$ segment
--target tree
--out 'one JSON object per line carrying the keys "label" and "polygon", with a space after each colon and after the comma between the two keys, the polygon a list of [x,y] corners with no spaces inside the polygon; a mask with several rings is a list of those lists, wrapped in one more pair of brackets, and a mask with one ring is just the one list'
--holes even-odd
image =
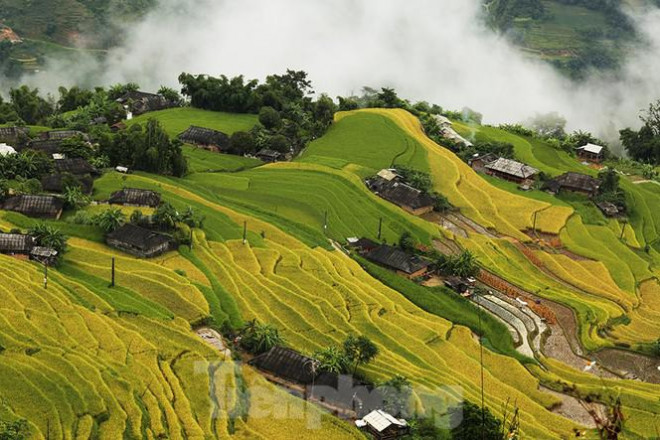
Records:
{"label": "tree", "polygon": [[197,215],[193,207],[188,206],[180,217],[180,221],[188,226],[188,227],[193,228],[197,227],[201,228],[204,220],[204,216]]}
{"label": "tree", "polygon": [[269,137],[267,144],[269,149],[283,153],[287,153],[290,150],[289,141],[284,135],[278,134],[273,136]]}
{"label": "tree", "polygon": [[239,155],[248,154],[254,154],[257,150],[257,144],[255,138],[252,133],[243,131],[234,132],[230,138],[229,148],[231,153]]}
{"label": "tree", "polygon": [[57,103],[58,112],[63,113],[79,109],[79,108],[88,106],[92,100],[94,94],[91,90],[82,89],[77,86],[75,86],[70,89],[66,89],[65,87],[59,87],[60,98]]}
{"label": "tree", "polygon": [[241,345],[251,353],[256,355],[266,352],[275,346],[283,344],[283,339],[279,333],[278,329],[271,325],[266,323],[261,323],[255,320],[252,320],[245,324],[241,330]]}
{"label": "tree", "polygon": [[163,230],[172,230],[176,229],[176,225],[180,220],[180,216],[178,212],[174,206],[167,202],[165,202],[159,206],[152,216],[154,222],[156,226]]}
{"label": "tree", "polygon": [[9,195],[9,191],[10,187],[8,182],[5,178],[0,178],[0,202],[4,202]]}
{"label": "tree", "polygon": [[30,436],[30,430],[28,424],[26,420],[18,420],[12,422],[4,421],[0,421],[0,440],[27,440]]}
{"label": "tree", "polygon": [[139,90],[139,85],[135,83],[129,83],[125,84],[116,84],[110,87],[108,94],[108,98],[113,101],[118,99],[130,92],[134,92]]}
{"label": "tree", "polygon": [[598,176],[601,181],[601,184],[599,190],[600,192],[605,194],[612,193],[617,193],[619,190],[619,184],[620,176],[614,169],[608,168],[608,169],[601,171]]}
{"label": "tree", "polygon": [[368,337],[361,335],[357,337],[353,335],[349,335],[343,343],[343,347],[347,360],[353,364],[353,375],[357,372],[358,367],[368,363],[376,357],[379,352],[378,348]]}
{"label": "tree", "polygon": [[399,242],[399,246],[405,251],[414,251],[416,247],[416,241],[410,232],[406,231],[400,236]]}
{"label": "tree", "polygon": [[35,125],[45,121],[47,117],[53,113],[53,105],[41,97],[40,98],[38,89],[31,89],[24,85],[16,89],[11,89],[9,93],[12,105],[19,117],[28,124]]}
{"label": "tree", "polygon": [[81,158],[87,160],[93,155],[93,151],[89,144],[82,138],[79,134],[78,136],[73,137],[63,140],[60,145],[60,152],[68,158]]}
{"label": "tree", "polygon": [[136,225],[140,225],[144,223],[146,221],[147,217],[145,217],[141,210],[134,210],[131,214],[129,221],[132,224]]}
{"label": "tree", "polygon": [[330,125],[333,121],[335,112],[337,111],[337,107],[331,98],[327,94],[322,94],[319,98],[314,105],[314,117],[317,122],[321,125],[326,127]]}
{"label": "tree", "polygon": [[437,269],[443,274],[456,276],[464,278],[478,276],[480,269],[479,264],[477,259],[470,251],[466,250],[458,255],[440,255],[436,262]]}
{"label": "tree", "polygon": [[97,215],[95,219],[95,223],[107,234],[112,232],[120,227],[126,223],[126,215],[119,209],[109,209]]}
{"label": "tree", "polygon": [[67,236],[63,234],[60,230],[44,223],[40,223],[29,229],[28,234],[34,237],[38,245],[41,246],[51,248],[55,250],[61,255],[66,249],[67,245]]}
{"label": "tree", "polygon": [[157,93],[162,96],[167,100],[170,105],[177,106],[182,106],[184,103],[184,101],[180,94],[175,90],[171,88],[165,86],[161,86]]}
{"label": "tree", "polygon": [[501,433],[502,427],[502,423],[486,408],[483,409],[469,401],[465,401],[463,405],[450,410],[451,426],[455,427],[451,430],[452,438],[458,440],[504,440]]}
{"label": "tree", "polygon": [[65,202],[65,206],[69,209],[77,209],[90,203],[90,198],[83,193],[79,185],[66,185],[63,195],[63,198]]}
{"label": "tree", "polygon": [[259,121],[266,129],[270,130],[274,130],[280,128],[282,121],[279,113],[273,107],[265,106],[260,109],[259,115]]}
{"label": "tree", "polygon": [[313,354],[313,358],[319,363],[318,370],[324,372],[338,374],[343,374],[347,373],[350,365],[350,361],[347,357],[345,352],[336,346],[330,346],[317,351]]}
{"label": "tree", "polygon": [[408,408],[412,394],[412,384],[405,376],[397,375],[392,378],[382,383],[378,388],[381,393],[382,393],[385,406],[384,409],[389,413],[395,416],[404,418],[408,416]]}

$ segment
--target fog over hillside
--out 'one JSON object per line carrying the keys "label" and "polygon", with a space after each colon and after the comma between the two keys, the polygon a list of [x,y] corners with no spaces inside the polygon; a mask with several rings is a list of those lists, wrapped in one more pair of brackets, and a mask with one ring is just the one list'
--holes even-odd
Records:
{"label": "fog over hillside", "polygon": [[126,30],[126,46],[111,51],[107,66],[64,66],[53,63],[50,69],[32,80],[44,90],[54,90],[57,85],[75,82],[96,68],[95,82],[136,81],[145,89],[153,90],[162,84],[176,86],[176,79],[181,72],[236,75],[258,78],[290,68],[308,70],[317,91],[335,96],[356,93],[365,85],[395,87],[401,96],[434,102],[452,110],[468,106],[482,112],[489,123],[521,121],[536,113],[557,111],[569,119],[569,128],[584,128],[606,135],[624,126],[637,124],[637,113],[652,100],[660,97],[660,78],[655,73],[660,62],[660,14],[657,9],[636,12],[634,19],[648,43],[643,49],[631,50],[626,66],[618,78],[592,77],[585,85],[575,86],[541,61],[526,59],[518,50],[487,29],[479,18],[482,3],[478,0],[336,0],[323,2],[296,0],[162,0],[162,4],[139,25]]}

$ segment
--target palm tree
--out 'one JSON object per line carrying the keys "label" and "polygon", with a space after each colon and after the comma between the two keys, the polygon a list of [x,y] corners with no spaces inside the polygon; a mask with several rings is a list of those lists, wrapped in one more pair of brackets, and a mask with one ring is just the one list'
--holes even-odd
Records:
{"label": "palm tree", "polygon": [[369,362],[378,354],[379,350],[377,346],[366,336],[360,336],[356,337],[353,335],[349,335],[344,342],[343,346],[346,357],[349,361],[353,363],[353,375],[357,372],[358,367]]}
{"label": "palm tree", "polygon": [[28,234],[34,237],[38,245],[54,249],[60,254],[66,250],[67,235],[65,235],[59,230],[51,226],[44,223],[41,223],[29,229]]}
{"label": "palm tree", "polygon": [[109,209],[100,214],[95,217],[95,222],[105,233],[109,233],[113,231],[123,225],[126,221],[126,215],[119,209]]}
{"label": "palm tree", "polygon": [[269,324],[262,324],[255,320],[253,320],[246,323],[243,327],[241,333],[242,337],[241,344],[250,352],[254,354],[260,354],[265,352],[277,345],[281,345],[283,343],[283,339],[279,333],[278,329]]}
{"label": "palm tree", "polygon": [[165,230],[172,230],[176,228],[176,224],[180,219],[180,215],[176,210],[171,204],[166,202],[159,206],[153,216],[153,219],[157,226]]}
{"label": "palm tree", "polygon": [[348,370],[350,361],[347,357],[345,352],[336,346],[329,346],[314,353],[313,357],[318,363],[318,370],[325,372],[339,374],[345,374]]}
{"label": "palm tree", "polygon": [[83,193],[79,186],[67,186],[63,194],[65,204],[68,208],[75,209],[87,205],[90,201],[89,197],[84,194]]}

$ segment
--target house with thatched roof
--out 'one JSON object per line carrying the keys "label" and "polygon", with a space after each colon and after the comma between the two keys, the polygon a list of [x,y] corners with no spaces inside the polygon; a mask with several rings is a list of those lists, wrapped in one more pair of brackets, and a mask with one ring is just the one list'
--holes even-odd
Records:
{"label": "house with thatched roof", "polygon": [[41,218],[48,218],[59,219],[63,210],[64,202],[57,197],[44,195],[20,195],[11,197],[4,202],[2,209],[19,213],[30,217]]}
{"label": "house with thatched roof", "polygon": [[221,151],[226,150],[229,146],[229,135],[217,130],[192,125],[177,137],[183,142],[192,144],[217,151]]}
{"label": "house with thatched roof", "polygon": [[375,263],[388,268],[407,278],[412,279],[420,277],[426,274],[431,263],[415,255],[406,252],[399,248],[387,245],[381,245],[364,254],[365,258]]}
{"label": "house with thatched roof", "polygon": [[152,258],[160,255],[168,251],[174,247],[174,242],[172,238],[166,235],[144,228],[131,224],[125,224],[106,236],[106,243],[110,246],[137,257],[144,258]]}
{"label": "house with thatched roof", "polygon": [[567,191],[579,193],[592,197],[597,195],[601,184],[600,180],[588,175],[574,172],[568,172],[546,182],[544,185],[544,189],[554,194],[558,194],[562,191]]}
{"label": "house with thatched roof", "polygon": [[133,188],[122,188],[124,189],[112,193],[108,201],[111,204],[140,207],[148,207],[155,208],[159,206],[161,202],[161,195],[157,192],[149,190]]}
{"label": "house with thatched roof", "polygon": [[268,351],[253,358],[249,363],[258,369],[282,379],[304,385],[311,384],[317,375],[317,361],[294,350],[286,347],[277,346],[272,348]]}

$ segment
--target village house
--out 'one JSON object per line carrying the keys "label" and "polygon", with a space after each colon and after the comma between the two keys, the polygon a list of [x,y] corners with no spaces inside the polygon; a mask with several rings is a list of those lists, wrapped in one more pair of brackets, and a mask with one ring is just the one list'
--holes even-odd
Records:
{"label": "village house", "polygon": [[517,183],[521,184],[531,182],[539,172],[539,170],[519,162],[501,157],[496,160],[484,165],[486,174]]}
{"label": "village house", "polygon": [[112,193],[108,201],[110,204],[140,207],[148,207],[155,208],[159,206],[161,202],[161,195],[155,191],[133,188],[122,188],[124,189]]}
{"label": "village house", "polygon": [[110,246],[140,258],[152,258],[160,255],[168,251],[173,248],[173,242],[172,238],[166,235],[128,223],[107,235],[106,239],[106,243]]}
{"label": "village house", "polygon": [[318,361],[302,354],[292,349],[280,346],[275,346],[265,353],[259,355],[250,360],[249,364],[260,370],[270,381],[291,389],[300,386],[299,391],[302,397],[308,399],[314,399],[322,405],[329,405],[333,410],[339,408],[345,411],[351,411],[357,416],[361,416],[382,404],[383,399],[382,394],[371,385],[364,383],[350,375],[343,375],[318,371]]}
{"label": "village house", "polygon": [[139,91],[129,91],[115,101],[122,105],[134,115],[140,115],[149,112],[167,109],[175,106],[172,102],[168,101],[165,97],[161,95]]}
{"label": "village house", "polygon": [[435,118],[440,128],[440,134],[445,138],[457,144],[460,144],[466,147],[470,147],[474,145],[473,144],[460,135],[454,130],[452,122],[447,118],[441,115],[434,115]]}
{"label": "village house", "polygon": [[568,172],[557,177],[545,183],[544,188],[553,194],[557,194],[563,191],[567,191],[579,193],[592,197],[596,195],[600,187],[600,180],[587,175],[573,172]]}
{"label": "village house", "polygon": [[379,176],[366,182],[370,190],[382,198],[398,206],[412,214],[419,216],[433,211],[435,204],[435,199],[428,194],[404,183],[395,178],[388,180]]}
{"label": "village house", "polygon": [[485,167],[489,164],[497,160],[497,156],[493,153],[489,153],[482,155],[477,153],[468,161],[468,165],[470,165],[475,171],[485,173],[487,171]]}
{"label": "village house", "polygon": [[99,171],[88,162],[81,158],[73,158],[71,159],[59,159],[54,161],[54,167],[57,173],[61,174],[68,173],[75,176],[94,175],[100,175]]}
{"label": "village house", "polygon": [[396,418],[390,414],[382,410],[378,409],[371,412],[359,420],[355,420],[355,425],[361,430],[365,431],[372,435],[377,440],[394,440],[409,433],[409,426],[405,420]]}
{"label": "village house", "polygon": [[0,127],[0,142],[9,143],[16,145],[21,144],[29,140],[28,135],[29,129],[24,127]]}
{"label": "village house", "polygon": [[577,156],[581,159],[588,162],[599,163],[604,159],[605,147],[597,145],[591,143],[587,143],[587,144],[576,149]]}
{"label": "village house", "polygon": [[4,202],[3,209],[9,211],[17,212],[29,217],[42,218],[48,218],[59,219],[63,210],[64,202],[54,196],[40,195],[20,195],[11,197]]}
{"label": "village house", "polygon": [[360,253],[370,252],[381,245],[367,238],[349,238],[348,241],[350,247],[356,250]]}
{"label": "village house", "polygon": [[285,160],[285,154],[279,152],[274,150],[268,149],[263,149],[255,154],[255,157],[260,160],[267,163],[272,163],[280,161]]}
{"label": "village house", "polygon": [[59,252],[51,248],[38,246],[34,237],[29,235],[10,233],[0,233],[0,254],[8,255],[22,259],[29,259],[37,261],[43,264],[53,265]]}
{"label": "village house", "polygon": [[[52,174],[42,177],[41,182],[42,187],[45,192],[58,193],[62,193],[66,189],[64,186],[66,174]],[[92,177],[88,175],[81,176],[72,176],[80,185],[81,191],[85,194],[91,194],[93,190],[94,181]]]}
{"label": "village house", "polygon": [[22,234],[0,233],[0,253],[2,254],[21,257],[27,259],[36,244],[34,237]]}
{"label": "village house", "polygon": [[59,140],[59,141],[76,137],[80,137],[85,141],[89,141],[89,136],[82,132],[74,130],[52,130],[43,132],[39,135],[40,139],[45,140]]}
{"label": "village house", "polygon": [[410,254],[396,247],[385,245],[381,245],[365,254],[365,258],[380,265],[396,271],[400,275],[410,279],[421,277],[427,274],[430,264],[431,263],[415,255]]}
{"label": "village house", "polygon": [[285,347],[277,346],[264,353],[255,357],[249,361],[249,364],[264,372],[271,374],[279,378],[299,384],[304,385],[312,384],[317,375],[316,371],[317,361],[294,350]]}
{"label": "village house", "polygon": [[467,281],[459,277],[455,276],[448,276],[444,281],[444,285],[455,292],[460,294],[464,294],[468,292],[470,287]]}
{"label": "village house", "polygon": [[610,202],[605,201],[597,203],[596,204],[596,205],[606,217],[616,217],[620,215],[621,213],[619,208],[614,204]]}
{"label": "village house", "polygon": [[181,141],[192,144],[214,151],[218,152],[226,150],[229,146],[229,136],[222,132],[215,130],[191,125],[189,128],[178,136]]}
{"label": "village house", "polygon": [[26,148],[34,151],[41,152],[47,155],[52,157],[56,154],[60,153],[62,141],[61,139],[34,139],[28,143]]}

